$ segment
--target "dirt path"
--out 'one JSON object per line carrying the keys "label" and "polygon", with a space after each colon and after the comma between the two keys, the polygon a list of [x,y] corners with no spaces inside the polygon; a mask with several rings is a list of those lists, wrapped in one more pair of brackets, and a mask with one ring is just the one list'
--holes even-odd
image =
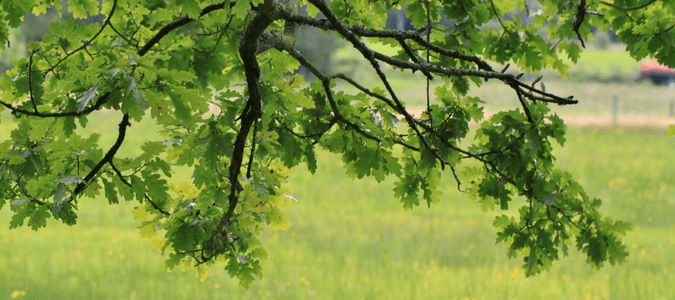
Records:
{"label": "dirt path", "polygon": [[[638,115],[624,114],[618,116],[616,126],[625,127],[647,127],[666,128],[670,125],[675,125],[675,118],[666,118],[649,115]],[[568,126],[579,127],[610,127],[615,125],[612,116],[578,115],[580,116],[560,116]],[[423,109],[411,109],[410,112],[413,116],[417,117],[421,116]],[[218,108],[212,105],[209,114],[218,112]],[[486,117],[492,114],[492,112],[486,111]]]}
{"label": "dirt path", "polygon": [[[616,125],[623,127],[649,127],[666,128],[670,125],[675,125],[675,119],[658,117],[647,115],[619,115],[617,119]],[[587,126],[607,127],[615,125],[612,116],[606,116],[602,117],[594,116],[568,116],[562,118],[568,126],[582,127]]]}
{"label": "dirt path", "polygon": [[[624,114],[618,116],[615,124],[612,116],[578,115],[580,116],[561,116],[566,125],[574,127],[609,127],[613,126],[626,127],[647,127],[666,128],[670,125],[675,125],[675,118],[666,118],[649,115],[640,115]],[[423,110],[419,109],[410,110],[412,115],[418,117],[422,114]],[[485,112],[486,117],[492,114],[492,112]]]}

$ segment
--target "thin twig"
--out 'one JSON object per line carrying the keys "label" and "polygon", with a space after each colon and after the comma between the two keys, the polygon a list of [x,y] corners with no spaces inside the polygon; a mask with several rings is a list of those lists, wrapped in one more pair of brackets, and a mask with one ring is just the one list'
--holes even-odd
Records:
{"label": "thin twig", "polygon": [[126,185],[130,187],[132,186],[124,177],[121,173],[119,169],[115,166],[112,159],[109,162],[110,165],[113,170],[121,181]]}
{"label": "thin twig", "polygon": [[[419,62],[415,54],[410,47],[406,44],[404,39],[400,38],[397,39],[401,46],[411,59],[414,62]],[[423,70],[422,72],[426,75],[428,79],[433,79],[433,75],[432,75],[427,71]],[[428,61],[428,50],[427,52],[427,63]]]}
{"label": "thin twig", "polygon": [[84,42],[80,47],[68,53],[65,48],[64,50],[67,54],[49,69],[45,72],[48,73],[53,72],[56,67],[63,62],[69,58],[69,57],[85,48],[93,42],[103,31],[107,26],[111,24],[110,22],[115,11],[117,6],[118,0],[114,0],[112,6],[110,13],[109,12],[108,17],[100,28],[98,32],[89,40]]}
{"label": "thin twig", "polygon": [[[158,43],[161,39],[172,31],[189,23],[195,20],[187,16],[184,16],[166,25],[160,29],[158,33],[154,36],[138,51],[138,55],[142,56],[146,54],[154,45]],[[217,10],[224,9],[227,4],[231,7],[237,3],[233,1],[232,3],[228,2],[224,2],[219,4],[214,4],[206,6],[201,12],[200,17]]]}
{"label": "thin twig", "polygon": [[604,1],[601,1],[598,3],[609,6],[613,8],[621,10],[625,12],[635,10],[641,9],[650,5],[656,2],[658,0],[651,0],[641,5],[636,6],[632,7],[624,7],[612,4]]}
{"label": "thin twig", "polygon": [[522,106],[526,116],[528,120],[531,124],[535,124],[534,118],[533,117],[526,102],[525,102],[523,98],[522,91],[520,88],[521,87],[513,86],[512,87],[516,92],[518,99]]}
{"label": "thin twig", "polygon": [[497,11],[493,0],[490,0],[493,12],[494,12],[495,16],[503,29],[504,29],[504,31],[510,34],[511,34],[511,30],[510,32],[503,23],[500,17],[500,16]]}
{"label": "thin twig", "polygon": [[155,202],[151,200],[147,194],[144,194],[144,198],[157,210],[161,213],[165,215],[169,216],[172,215],[168,212],[160,208]]}
{"label": "thin twig", "polygon": [[32,51],[29,59],[28,76],[29,92],[30,100],[34,109],[34,113],[38,113],[38,111],[34,96],[33,87],[32,77],[33,69],[33,57],[36,52],[40,51],[40,49],[36,49]]}
{"label": "thin twig", "polygon": [[455,179],[457,183],[457,187],[458,191],[462,192],[466,192],[465,191],[461,189],[461,182],[458,176],[454,167],[455,166],[450,165],[450,168]]}

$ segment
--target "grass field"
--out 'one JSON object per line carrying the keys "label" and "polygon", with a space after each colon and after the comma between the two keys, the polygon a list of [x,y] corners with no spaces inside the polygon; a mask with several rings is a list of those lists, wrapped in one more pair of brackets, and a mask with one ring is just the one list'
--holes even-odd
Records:
{"label": "grass field", "polygon": [[[556,263],[551,271],[525,279],[519,259],[507,260],[505,245],[495,245],[495,231],[490,224],[497,212],[482,213],[478,204],[457,191],[451,174],[446,174],[443,201],[430,209],[423,206],[406,212],[393,197],[391,180],[378,185],[371,179],[356,181],[348,179],[337,158],[325,153],[319,157],[319,171],[313,176],[301,167],[293,171],[290,184],[298,201],[285,208],[292,224],[287,230],[266,230],[262,239],[271,255],[265,263],[265,277],[248,289],[242,289],[217,266],[204,283],[197,280],[192,273],[178,270],[166,273],[162,256],[138,235],[135,222],[129,211],[135,204],[108,205],[104,198],[81,201],[78,226],[70,227],[49,220],[48,227],[37,232],[24,228],[8,230],[10,213],[6,207],[0,213],[0,299],[582,299],[675,299],[672,284],[675,280],[675,204],[675,140],[668,139],[661,127],[618,127],[573,127],[568,130],[566,148],[556,150],[559,166],[573,173],[591,196],[603,198],[605,213],[632,223],[634,229],[624,238],[631,254],[624,265],[592,269],[577,252]],[[611,114],[611,94],[618,94],[622,113],[667,118],[667,101],[672,98],[669,90],[642,83],[636,85],[567,83],[554,80],[546,83],[548,91],[573,95],[582,100],[580,105],[555,109],[563,116],[582,115],[600,117]],[[491,82],[474,92],[488,102],[487,110],[517,109],[516,96]],[[412,107],[423,104],[420,79],[396,72],[392,77],[395,86]],[[102,133],[104,143],[112,143],[119,116],[108,114],[91,121],[87,131]],[[135,152],[144,136],[130,134],[128,142],[119,152]],[[3,117],[1,137],[5,139],[9,124]],[[133,128],[156,129],[150,124],[135,124]]]}
{"label": "grass field", "polygon": [[[505,246],[494,245],[495,231],[490,225],[497,212],[482,213],[478,205],[457,191],[451,176],[447,176],[444,200],[438,206],[404,211],[392,195],[390,181],[379,185],[371,180],[353,181],[347,178],[334,156],[321,155],[319,172],[314,177],[301,168],[294,171],[291,184],[299,201],[286,208],[293,225],[286,231],[267,230],[263,239],[271,254],[266,264],[266,276],[248,290],[241,289],[217,267],[203,284],[188,272],[165,272],[160,254],[150,247],[149,241],[140,239],[129,211],[134,203],[110,206],[102,199],[83,201],[80,207],[80,219],[76,228],[54,223],[36,233],[25,228],[15,230],[1,229],[0,298],[33,299],[252,299],[262,298],[287,299],[664,299],[675,298],[671,284],[675,279],[675,257],[671,254],[675,247],[675,177],[672,151],[675,141],[666,138],[661,129],[629,128],[608,129],[594,128],[573,128],[569,130],[567,147],[557,151],[561,167],[574,173],[592,196],[604,198],[604,210],[615,217],[633,222],[634,228],[625,239],[631,254],[625,266],[610,266],[596,270],[585,264],[583,258],[575,253],[555,265],[552,271],[530,278],[525,278],[518,260],[507,260]],[[6,209],[0,212],[0,224],[8,224],[9,213]],[[114,126],[116,117],[109,121]]]}

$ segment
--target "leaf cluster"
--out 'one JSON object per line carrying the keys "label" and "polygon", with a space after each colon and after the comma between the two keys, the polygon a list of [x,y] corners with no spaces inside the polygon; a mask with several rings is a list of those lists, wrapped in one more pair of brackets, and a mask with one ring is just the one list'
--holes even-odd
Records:
{"label": "leaf cluster", "polygon": [[[0,77],[0,109],[12,112],[13,129],[0,148],[0,209],[7,205],[13,212],[10,228],[26,224],[37,230],[51,217],[75,225],[77,203],[102,194],[112,204],[122,200],[139,202],[132,212],[139,221],[140,234],[169,257],[165,267],[191,269],[203,280],[212,264],[220,264],[245,287],[263,275],[262,262],[268,255],[258,237],[264,227],[285,228],[290,224],[281,209],[295,199],[285,186],[289,169],[304,163],[312,173],[317,170],[317,154],[320,149],[341,155],[347,174],[356,179],[371,175],[379,182],[390,176],[396,177],[394,193],[405,209],[441,202],[441,177],[452,176],[460,189],[479,201],[484,210],[517,208],[515,216],[496,217],[497,241],[509,245],[509,256],[522,256],[528,276],[547,269],[573,245],[594,265],[622,263],[628,254],[620,238],[631,226],[599,213],[600,200],[589,197],[571,175],[556,168],[551,143],[565,144],[565,125],[547,106],[576,104],[576,100],[545,91],[541,78],[525,82],[523,75],[507,71],[511,64],[531,74],[548,67],[564,75],[569,72],[564,57],[576,62],[582,49],[578,40],[592,38],[591,27],[615,29],[634,57],[654,56],[662,62],[673,63],[673,2],[636,0],[596,1],[545,0],[535,1],[493,0],[429,1],[299,0],[167,1],[109,0],[72,0],[66,4],[74,19],[51,23],[51,32],[29,45],[30,56],[13,62],[15,67]],[[334,32],[360,54],[360,58],[376,74],[380,84],[369,87],[344,74],[324,74],[294,48],[299,25]],[[382,71],[384,64],[405,72],[420,72],[427,83],[424,112],[413,113]],[[8,29],[19,26],[25,13],[41,14],[61,8],[61,1],[1,1],[0,37],[8,36]],[[487,100],[466,95],[487,80],[498,81],[519,97],[518,107],[487,116],[482,108]],[[118,117],[121,123],[105,132],[116,136],[113,146],[101,147],[98,134],[81,136],[81,129],[98,122],[96,115],[104,113]],[[416,31],[383,29],[389,11],[404,8]],[[145,137],[139,153],[119,152],[129,134]],[[399,50],[391,57],[370,49],[370,43],[383,43]],[[142,131],[140,120],[150,120],[161,127],[158,136]],[[301,65],[317,77],[313,83],[294,73]],[[79,20],[96,15],[104,21],[88,24]],[[351,94],[339,90],[341,85],[353,86],[359,92]],[[431,79],[444,83],[434,90],[428,89]],[[507,65],[501,70],[492,69],[495,63]],[[190,178],[176,178],[187,169]],[[307,15],[298,8],[306,5]]]}

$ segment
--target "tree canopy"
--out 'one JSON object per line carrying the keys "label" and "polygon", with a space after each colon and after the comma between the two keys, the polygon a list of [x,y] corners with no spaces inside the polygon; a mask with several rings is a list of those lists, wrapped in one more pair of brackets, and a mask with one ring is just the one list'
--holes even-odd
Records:
{"label": "tree canopy", "polygon": [[[29,57],[18,59],[0,80],[0,109],[11,112],[13,129],[0,148],[0,209],[6,206],[13,212],[10,228],[26,225],[36,230],[47,225],[48,217],[75,225],[77,204],[103,194],[108,202],[139,201],[133,213],[140,223],[140,234],[168,256],[165,266],[194,268],[199,276],[205,277],[210,266],[220,264],[245,287],[262,276],[262,262],[268,255],[258,236],[265,227],[282,228],[289,224],[280,208],[295,199],[285,185],[290,169],[304,163],[312,173],[317,169],[316,156],[319,149],[341,155],[346,172],[353,178],[372,176],[379,182],[392,175],[397,178],[393,192],[405,209],[435,204],[444,199],[439,187],[442,175],[456,179],[457,187],[482,203],[483,210],[515,210],[494,219],[498,241],[509,245],[508,256],[520,256],[528,276],[547,269],[573,245],[595,266],[624,262],[628,253],[620,238],[631,225],[600,214],[601,200],[589,197],[571,175],[555,167],[551,143],[565,144],[565,124],[547,105],[571,105],[578,102],[571,96],[546,92],[540,77],[533,80],[508,70],[510,64],[521,71],[534,74],[545,68],[568,74],[566,59],[576,62],[593,28],[602,31],[613,29],[635,59],[649,56],[675,67],[675,2],[652,0],[549,0],[527,1],[505,0],[396,1],[336,0],[169,1],[159,0],[69,0],[65,9],[59,0],[1,1],[0,48],[9,48],[9,30],[21,25],[24,15],[66,9],[74,18],[50,24],[50,32],[29,45]],[[299,25],[335,33],[357,51],[380,81],[369,85],[342,74],[324,74],[294,48]],[[411,83],[426,89],[427,104],[422,114],[412,113],[383,70],[385,65],[407,72],[420,72],[425,79]],[[499,81],[518,96],[520,107],[486,116],[482,108],[488,100],[467,96],[468,90],[481,88],[485,81]],[[161,127],[161,137],[148,134],[138,156],[118,151],[136,124],[148,117]],[[83,135],[80,129],[98,122],[94,114],[103,111],[120,116],[119,126],[107,129],[117,136],[111,147],[99,147],[100,134]],[[390,10],[403,8],[416,30],[404,31],[384,28]],[[370,48],[374,42],[397,48],[397,55],[386,55]],[[296,71],[301,64],[317,78],[307,83]],[[188,169],[189,180],[174,182],[170,177]],[[358,89],[353,95],[339,90],[337,83]],[[98,15],[102,21],[88,24],[79,20]],[[430,91],[429,81],[442,82],[442,86]],[[308,15],[298,12],[306,4]]]}

